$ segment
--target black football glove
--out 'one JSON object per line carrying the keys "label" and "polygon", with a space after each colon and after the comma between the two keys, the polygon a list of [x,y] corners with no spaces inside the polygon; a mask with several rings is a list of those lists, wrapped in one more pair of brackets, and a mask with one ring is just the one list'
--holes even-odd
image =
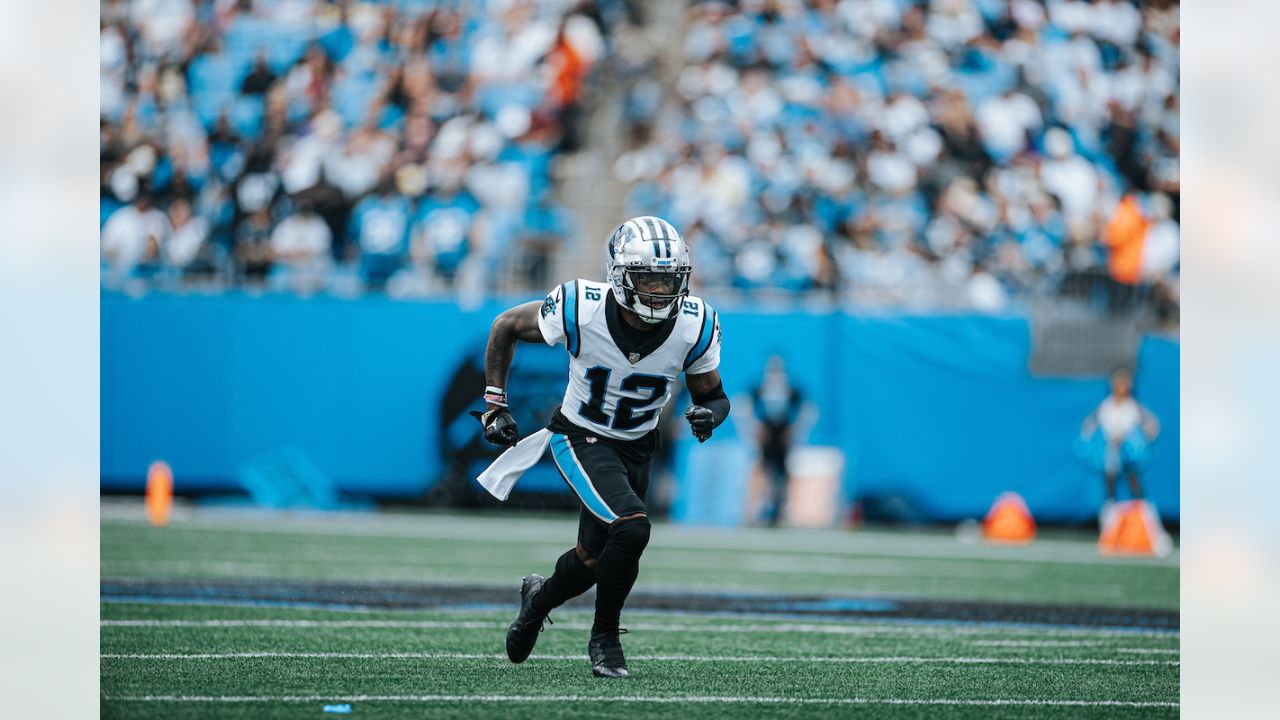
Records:
{"label": "black football glove", "polygon": [[714,423],[714,414],[712,410],[698,405],[694,405],[689,407],[684,416],[690,424],[693,434],[701,444],[713,435]]}
{"label": "black football glove", "polygon": [[483,434],[485,439],[492,444],[505,447],[514,447],[519,439],[517,425],[507,407],[497,407],[487,412],[471,411],[471,415],[479,420],[483,426]]}

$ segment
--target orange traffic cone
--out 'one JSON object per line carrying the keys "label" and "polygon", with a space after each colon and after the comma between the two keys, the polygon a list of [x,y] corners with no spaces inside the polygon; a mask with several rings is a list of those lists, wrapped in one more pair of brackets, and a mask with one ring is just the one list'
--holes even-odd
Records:
{"label": "orange traffic cone", "polygon": [[1012,492],[1005,492],[998,497],[984,520],[982,527],[982,537],[989,542],[1007,544],[1027,544],[1034,540],[1036,532],[1035,521],[1021,496]]}
{"label": "orange traffic cone", "polygon": [[1153,507],[1143,500],[1132,500],[1118,504],[1106,519],[1099,540],[1099,552],[1106,556],[1165,556],[1170,552],[1172,544],[1160,523]]}
{"label": "orange traffic cone", "polygon": [[149,521],[153,526],[164,526],[168,524],[172,506],[173,480],[171,468],[163,460],[157,460],[150,465],[147,473],[146,496],[146,508]]}

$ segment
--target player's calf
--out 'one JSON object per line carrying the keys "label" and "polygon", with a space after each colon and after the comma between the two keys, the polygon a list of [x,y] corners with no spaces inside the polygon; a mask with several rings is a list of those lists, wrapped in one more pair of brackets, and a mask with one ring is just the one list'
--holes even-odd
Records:
{"label": "player's calf", "polygon": [[650,538],[651,524],[645,514],[635,514],[618,519],[609,527],[609,538],[597,561],[597,588],[596,611],[588,649],[594,675],[600,677],[623,678],[630,677],[618,635],[627,631],[619,629],[620,613],[638,575],[639,560]]}
{"label": "player's calf", "polygon": [[567,551],[558,558],[553,575],[546,580],[540,592],[533,598],[532,606],[535,611],[546,614],[573,598],[578,596],[590,589],[596,582],[596,575],[593,560],[584,560],[580,551],[576,548]]}
{"label": "player's calf", "polygon": [[609,529],[609,537],[596,563],[597,590],[596,609],[593,632],[606,631],[617,631],[621,611],[638,575],[640,558],[646,547],[650,537],[651,525],[646,515],[637,514],[624,517],[614,522]]}
{"label": "player's calf", "polygon": [[582,550],[580,546],[564,553],[557,561],[554,572],[550,578],[544,580],[540,575],[533,574],[525,578],[522,584],[520,613],[509,629],[506,641],[508,656],[512,662],[519,663],[528,658],[543,628],[543,622],[552,623],[548,613],[569,600],[587,591],[596,581],[593,561],[584,560]]}

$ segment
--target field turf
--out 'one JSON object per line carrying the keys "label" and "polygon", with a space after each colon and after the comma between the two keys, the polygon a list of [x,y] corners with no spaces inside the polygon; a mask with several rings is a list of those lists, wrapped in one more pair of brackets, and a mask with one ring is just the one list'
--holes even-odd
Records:
{"label": "field turf", "polygon": [[[592,677],[584,653],[591,617],[589,600],[556,611],[529,662],[512,666],[502,654],[505,629],[514,613],[519,577],[533,570],[545,574],[574,536],[572,518],[500,514],[269,515],[215,511],[179,514],[168,528],[149,528],[133,505],[104,504],[102,526],[101,710],[104,717],[328,717],[324,705],[349,704],[352,717],[662,717],[1079,718],[1145,718],[1178,716],[1178,560],[1102,560],[1086,535],[1059,535],[1020,549],[961,544],[948,532],[750,530],[731,533],[657,525],[643,564],[634,607],[622,616],[632,679],[611,682]],[[910,602],[986,611],[983,622],[912,615]],[[1009,602],[1043,615],[1037,622],[998,620]]]}

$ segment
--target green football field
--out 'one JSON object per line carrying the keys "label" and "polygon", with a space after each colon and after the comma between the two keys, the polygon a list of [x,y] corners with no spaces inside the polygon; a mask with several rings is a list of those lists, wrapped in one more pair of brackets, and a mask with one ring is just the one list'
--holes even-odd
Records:
{"label": "green football field", "polygon": [[103,505],[101,532],[101,705],[103,717],[340,717],[324,712],[329,705],[359,717],[829,717],[1173,717],[1179,713],[1178,559],[1103,559],[1088,534],[1051,534],[1024,548],[962,544],[949,532],[752,530],[729,532],[656,524],[631,604],[623,616],[630,680],[594,679],[584,652],[591,619],[590,596],[555,612],[530,661],[512,666],[503,655],[504,630],[514,614],[520,577],[534,571],[545,574],[575,536],[571,516],[523,516],[517,513],[282,515],[212,510],[179,513],[167,528],[150,528],[136,503]]}

